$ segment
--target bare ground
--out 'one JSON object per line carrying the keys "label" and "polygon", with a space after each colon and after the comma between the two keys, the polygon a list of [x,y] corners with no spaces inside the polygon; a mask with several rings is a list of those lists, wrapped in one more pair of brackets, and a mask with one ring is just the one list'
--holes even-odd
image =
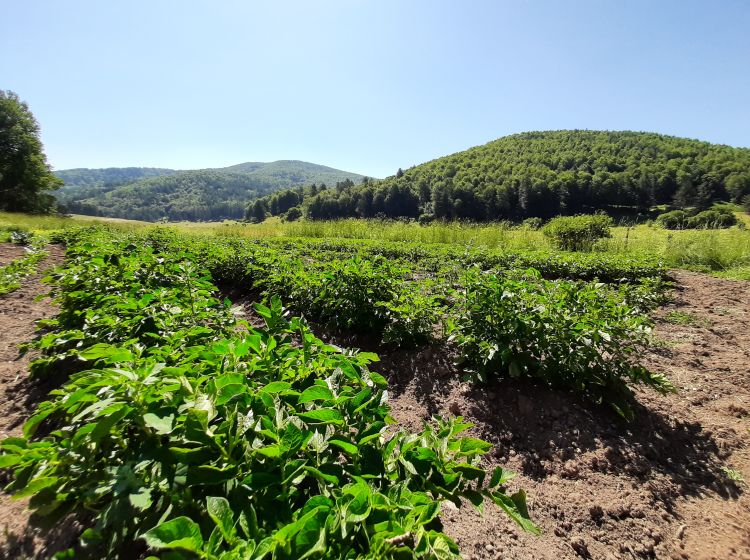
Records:
{"label": "bare ground", "polygon": [[[55,315],[57,309],[49,300],[35,301],[36,297],[46,293],[49,289],[41,283],[42,272],[62,261],[63,249],[52,245],[48,250],[50,255],[37,266],[38,273],[23,280],[20,289],[0,297],[0,438],[21,435],[22,424],[29,417],[37,403],[44,399],[49,388],[31,381],[28,376],[28,367],[33,355],[22,355],[18,346],[34,338],[36,320]],[[43,530],[32,523],[26,500],[14,500],[5,494],[0,494],[0,559],[47,558],[71,545],[78,534],[71,522],[63,523],[49,530]],[[0,243],[0,263],[6,263],[25,254],[21,247]]]}
{"label": "bare ground", "polygon": [[[496,444],[486,466],[497,464],[520,473],[511,486],[528,491],[531,515],[544,532],[538,537],[524,533],[490,505],[483,516],[469,508],[445,507],[442,517],[447,532],[458,541],[466,558],[543,559],[628,559],[632,558],[750,560],[750,498],[745,483],[731,480],[725,469],[750,480],[750,283],[719,279],[701,274],[674,272],[679,287],[675,301],[657,312],[656,345],[644,358],[649,367],[668,374],[680,392],[664,397],[647,390],[638,390],[637,420],[626,425],[605,409],[594,409],[574,396],[518,382],[502,382],[480,386],[460,382],[451,357],[442,347],[430,347],[418,352],[380,351],[382,361],[376,368],[390,377],[394,417],[402,424],[416,429],[432,414],[460,414],[475,424],[472,433]],[[44,291],[37,276],[26,279],[21,290],[0,299],[0,432],[13,436],[45,390],[26,379],[29,357],[19,357],[16,346],[33,338],[35,320],[56,312],[49,301],[33,302],[33,298]],[[46,533],[32,527],[24,504],[0,495],[0,527],[7,527],[0,537],[0,558],[43,558],[70,544],[77,531],[70,523]],[[357,345],[357,340],[335,337],[338,344]],[[682,313],[683,324],[675,324],[675,310]],[[62,254],[54,249],[47,266]],[[6,246],[0,245],[0,263]]]}
{"label": "bare ground", "polygon": [[[511,487],[527,490],[531,515],[543,532],[541,537],[525,534],[489,505],[483,517],[468,507],[447,509],[443,517],[446,531],[457,540],[467,558],[540,559],[626,559],[630,558],[750,560],[750,499],[746,483],[729,479],[727,468],[750,482],[750,282],[731,281],[682,271],[673,273],[679,286],[674,301],[657,312],[656,345],[645,357],[645,363],[654,370],[667,373],[680,392],[666,397],[645,389],[637,389],[637,419],[628,425],[609,412],[579,401],[575,396],[516,382],[500,382],[482,387],[459,382],[451,361],[439,348],[424,350],[418,354],[382,353],[382,368],[394,386],[393,414],[400,423],[416,428],[432,414],[460,414],[476,425],[471,431],[496,445],[487,466],[497,464],[520,473]],[[676,310],[692,324],[673,325]]]}

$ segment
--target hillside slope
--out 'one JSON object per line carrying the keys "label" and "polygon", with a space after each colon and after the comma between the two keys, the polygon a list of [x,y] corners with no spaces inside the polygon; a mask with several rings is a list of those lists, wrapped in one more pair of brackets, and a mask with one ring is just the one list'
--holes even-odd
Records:
{"label": "hillside slope", "polygon": [[678,206],[705,206],[716,200],[740,200],[750,194],[750,150],[651,133],[573,130],[522,133],[509,136],[410,168],[382,181],[310,194],[301,202],[305,215],[312,219],[385,216],[432,219],[510,220],[603,210],[614,213],[635,213],[656,204],[674,204]]}
{"label": "hillside slope", "polygon": [[362,179],[361,175],[306,162],[286,160],[268,163],[250,162],[224,168],[181,171],[166,169],[140,168],[81,169],[57,171],[57,175],[65,181],[65,186],[60,190],[58,199],[71,212],[91,215],[146,220],[216,220],[242,217],[247,203],[253,199],[276,191],[313,183],[334,183],[347,180],[354,182]]}

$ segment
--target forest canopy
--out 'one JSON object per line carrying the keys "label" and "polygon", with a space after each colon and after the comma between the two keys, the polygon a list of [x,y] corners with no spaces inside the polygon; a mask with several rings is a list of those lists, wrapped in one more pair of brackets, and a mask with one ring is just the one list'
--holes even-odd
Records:
{"label": "forest canopy", "polygon": [[367,181],[357,185],[340,183],[333,188],[301,188],[273,194],[249,204],[246,218],[257,221],[262,215],[284,215],[295,207],[294,215],[303,215],[309,219],[329,219],[349,217],[372,217],[486,221],[503,220],[520,221],[530,217],[549,218],[554,216],[603,211],[613,214],[638,213],[656,205],[704,208],[719,200],[740,202],[750,195],[750,150],[654,133],[565,130],[516,134],[404,170],[382,181]]}
{"label": "forest canopy", "polygon": [[73,169],[56,172],[66,182],[59,195],[60,202],[72,213],[153,221],[164,219],[175,220],[202,221],[243,218],[248,202],[273,192],[317,181],[359,180],[361,175],[301,161],[277,161],[272,163],[249,162],[225,168],[179,171],[168,169],[146,168]]}

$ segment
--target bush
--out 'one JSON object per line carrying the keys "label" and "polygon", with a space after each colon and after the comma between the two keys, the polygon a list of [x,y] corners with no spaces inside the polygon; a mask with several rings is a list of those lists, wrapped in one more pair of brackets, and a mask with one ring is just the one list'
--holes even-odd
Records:
{"label": "bush", "polygon": [[735,215],[730,210],[722,208],[713,208],[699,213],[688,220],[688,227],[692,229],[726,229],[736,224],[737,220]]}
{"label": "bush", "polygon": [[688,220],[692,217],[689,213],[683,210],[674,210],[669,212],[664,213],[657,216],[656,220],[659,225],[665,229],[673,230],[684,229],[688,228]]}
{"label": "bush", "polygon": [[675,210],[662,214],[657,217],[657,221],[663,228],[672,230],[683,229],[725,229],[737,224],[736,217],[731,209],[727,207],[716,206],[716,207],[697,213],[695,211]]}
{"label": "bush", "polygon": [[302,210],[298,207],[292,207],[284,214],[283,219],[285,221],[290,222],[299,220],[302,216]]}
{"label": "bush", "polygon": [[539,230],[543,226],[543,222],[542,218],[536,217],[531,217],[523,220],[522,225],[529,229],[535,230]]}
{"label": "bush", "polygon": [[602,238],[611,237],[610,229],[613,225],[610,217],[603,214],[590,215],[562,216],[554,218],[547,223],[542,230],[545,236],[551,239],[558,249],[572,251],[590,251],[595,242]]}

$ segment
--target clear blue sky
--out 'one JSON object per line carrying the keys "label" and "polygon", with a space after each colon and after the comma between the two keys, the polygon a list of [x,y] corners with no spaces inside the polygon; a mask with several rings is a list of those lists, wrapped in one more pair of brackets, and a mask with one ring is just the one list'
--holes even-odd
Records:
{"label": "clear blue sky", "polygon": [[379,177],[511,133],[530,130],[572,128],[648,130],[740,146],[750,146],[750,0],[603,0],[495,1],[377,0],[302,1],[156,0],[141,1],[3,0],[0,15],[0,88],[14,90],[27,101],[39,121],[49,161],[55,167],[154,166],[180,168],[224,166],[245,161],[301,159]]}

